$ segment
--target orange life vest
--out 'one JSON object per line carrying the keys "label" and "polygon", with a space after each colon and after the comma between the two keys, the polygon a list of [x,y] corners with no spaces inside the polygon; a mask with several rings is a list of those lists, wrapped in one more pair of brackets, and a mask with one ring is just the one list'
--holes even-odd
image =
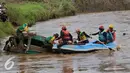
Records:
{"label": "orange life vest", "polygon": [[63,38],[66,39],[70,39],[70,35],[69,31],[65,30],[62,30],[63,34],[64,34]]}

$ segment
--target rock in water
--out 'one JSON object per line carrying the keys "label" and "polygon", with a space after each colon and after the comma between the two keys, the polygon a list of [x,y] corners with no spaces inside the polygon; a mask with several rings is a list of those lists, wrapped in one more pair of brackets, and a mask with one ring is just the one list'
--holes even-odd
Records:
{"label": "rock in water", "polygon": [[125,34],[127,33],[123,33],[123,36],[127,35]]}

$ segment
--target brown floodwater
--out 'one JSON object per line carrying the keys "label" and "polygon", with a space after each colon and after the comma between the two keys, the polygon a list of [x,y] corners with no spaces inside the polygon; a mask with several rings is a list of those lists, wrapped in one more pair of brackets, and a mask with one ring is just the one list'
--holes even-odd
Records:
{"label": "brown floodwater", "polygon": [[[67,29],[71,32],[74,37],[76,37],[75,29],[79,28],[84,31],[88,33],[88,34],[93,33],[98,31],[98,26],[102,24],[107,29],[109,24],[114,24],[115,30],[116,28],[117,38],[117,42],[121,47],[122,48],[118,51],[116,51],[111,55],[110,56],[109,50],[104,50],[96,51],[88,53],[67,54],[44,53],[38,54],[31,54],[33,55],[26,54],[22,54],[4,53],[2,50],[2,46],[0,46],[1,50],[0,57],[0,73],[130,73],[130,53],[129,55],[130,49],[130,44],[129,46],[130,40],[130,11],[118,11],[114,12],[108,12],[98,13],[80,14],[75,16],[65,17],[66,18],[53,19],[48,21],[42,22],[38,22],[37,25],[36,25],[31,28],[32,32],[36,32],[38,35],[49,36],[50,36],[57,32],[58,33],[59,33],[63,24],[66,23]],[[9,63],[8,65],[8,60],[10,60]],[[1,44],[4,44],[4,40],[3,43]]]}

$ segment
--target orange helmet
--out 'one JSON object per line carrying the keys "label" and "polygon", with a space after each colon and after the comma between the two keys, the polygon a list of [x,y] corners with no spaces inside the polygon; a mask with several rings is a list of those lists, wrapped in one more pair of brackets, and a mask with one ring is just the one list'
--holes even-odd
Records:
{"label": "orange helmet", "polygon": [[98,29],[104,29],[104,26],[102,25],[98,27],[100,28]]}
{"label": "orange helmet", "polygon": [[66,26],[62,26],[62,30],[66,30],[67,29]]}

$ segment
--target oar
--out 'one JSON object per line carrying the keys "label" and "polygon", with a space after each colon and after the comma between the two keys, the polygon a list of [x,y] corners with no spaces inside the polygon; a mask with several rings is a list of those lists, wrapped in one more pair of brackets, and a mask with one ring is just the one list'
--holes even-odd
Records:
{"label": "oar", "polygon": [[[115,51],[113,49],[109,47],[98,39],[94,38],[94,39],[98,41],[111,51]],[[93,38],[93,37],[92,36],[92,38]]]}

